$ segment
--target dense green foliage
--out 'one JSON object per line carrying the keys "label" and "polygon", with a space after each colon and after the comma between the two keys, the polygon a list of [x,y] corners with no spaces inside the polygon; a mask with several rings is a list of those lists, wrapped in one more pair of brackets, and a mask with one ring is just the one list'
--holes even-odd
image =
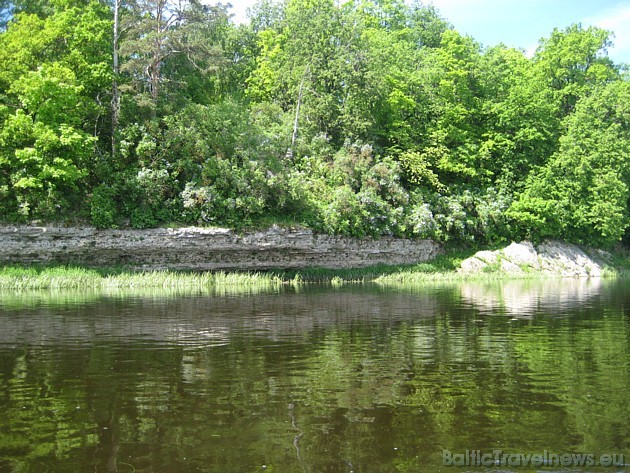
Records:
{"label": "dense green foliage", "polygon": [[501,45],[488,48],[457,32],[431,7],[394,0],[287,0],[278,3],[262,0],[252,10],[249,24],[234,25],[225,6],[210,7],[195,0],[128,0],[112,4],[90,0],[38,0],[2,5],[0,46],[0,220],[25,223],[34,219],[88,221],[100,228],[129,225],[140,228],[172,223],[256,227],[274,222],[306,225],[319,231],[362,237],[388,235],[435,238],[441,241],[497,243],[511,239],[556,237],[607,246],[623,239],[630,225],[629,200],[630,192],[630,84],[625,66],[616,65],[606,56],[610,32],[576,24],[542,39],[534,57]]}

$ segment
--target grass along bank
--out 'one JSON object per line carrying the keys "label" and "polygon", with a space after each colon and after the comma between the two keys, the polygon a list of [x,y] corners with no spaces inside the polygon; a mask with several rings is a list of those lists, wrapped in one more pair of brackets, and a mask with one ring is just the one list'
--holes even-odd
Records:
{"label": "grass along bank", "polygon": [[142,272],[115,268],[103,269],[97,269],[74,266],[56,266],[38,267],[6,266],[0,268],[0,290],[49,289],[68,289],[91,288],[96,289],[125,288],[200,288],[241,286],[246,287],[258,287],[262,289],[271,289],[284,283],[275,275],[270,273],[206,272],[154,271]]}
{"label": "grass along bank", "polygon": [[456,269],[464,258],[469,256],[470,252],[456,251],[447,255],[442,255],[429,262],[412,265],[378,265],[365,268],[340,269],[307,268],[299,270],[274,270],[259,272],[202,272],[163,270],[139,271],[127,268],[92,268],[68,265],[34,266],[10,265],[0,267],[0,290],[46,289],[113,288],[204,288],[245,287],[272,288],[288,284],[317,283],[353,283],[374,282],[401,277],[407,280],[411,273],[427,279],[456,277]]}
{"label": "grass along bank", "polygon": [[[473,254],[474,250],[455,249],[430,261],[413,265],[400,265],[396,266],[378,265],[365,268],[337,269],[308,268],[293,271],[275,270],[260,272],[198,272],[165,270],[139,271],[123,268],[102,268],[98,269],[67,265],[47,266],[0,266],[0,290],[57,289],[166,288],[173,289],[194,288],[235,288],[263,290],[271,290],[287,284],[296,285],[307,283],[330,283],[334,285],[349,283],[364,283],[373,282],[384,285],[417,284],[433,281],[448,281],[550,278],[555,276],[538,271],[528,271],[522,274],[507,274],[497,269],[484,271],[474,274],[462,274],[457,271],[462,261]],[[612,265],[605,268],[602,277],[630,276],[630,254],[626,252],[615,252]]]}

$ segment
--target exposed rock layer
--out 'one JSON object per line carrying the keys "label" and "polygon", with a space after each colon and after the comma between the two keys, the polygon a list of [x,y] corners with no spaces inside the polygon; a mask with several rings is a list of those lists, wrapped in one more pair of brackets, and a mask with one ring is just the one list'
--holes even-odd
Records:
{"label": "exposed rock layer", "polygon": [[478,251],[474,256],[463,261],[459,269],[460,273],[472,273],[498,271],[510,274],[522,274],[535,271],[567,277],[599,277],[610,255],[600,250],[595,250],[587,252],[574,245],[555,241],[547,241],[536,247],[528,241],[513,243],[504,249],[495,251]]}
{"label": "exposed rock layer", "polygon": [[121,265],[145,269],[230,270],[261,270],[274,268],[285,269],[314,267],[339,268],[364,267],[379,264],[413,264],[434,258],[440,251],[439,244],[429,240],[409,240],[390,238],[375,240],[362,240],[344,237],[317,234],[305,229],[284,229],[276,227],[263,231],[241,234],[225,229],[190,228],[135,230],[100,230],[84,227],[54,227],[0,226],[0,263],[38,264],[61,263],[101,267]]}

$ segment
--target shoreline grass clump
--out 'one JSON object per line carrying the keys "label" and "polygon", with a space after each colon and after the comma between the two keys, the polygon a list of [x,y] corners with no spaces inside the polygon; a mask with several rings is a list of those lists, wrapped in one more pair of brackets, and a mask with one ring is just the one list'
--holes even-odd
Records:
{"label": "shoreline grass clump", "polygon": [[0,268],[0,289],[7,290],[46,289],[72,289],[89,288],[98,289],[121,288],[167,288],[171,289],[192,288],[233,287],[237,286],[250,287],[272,288],[282,284],[282,280],[274,273],[252,272],[199,272],[164,270],[142,271],[135,271],[116,268],[104,269],[87,268],[78,266],[51,266],[39,267],[5,266]]}

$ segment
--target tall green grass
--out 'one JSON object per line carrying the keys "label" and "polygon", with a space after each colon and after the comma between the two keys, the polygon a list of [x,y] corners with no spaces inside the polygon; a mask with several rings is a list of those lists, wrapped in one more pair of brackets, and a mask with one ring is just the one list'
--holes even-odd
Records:
{"label": "tall green grass", "polygon": [[337,269],[307,268],[293,271],[275,270],[264,272],[197,272],[164,270],[158,271],[135,271],[118,268],[98,269],[67,265],[51,266],[0,266],[0,289],[9,290],[31,289],[128,288],[155,287],[153,288],[218,287],[255,286],[269,288],[285,285],[298,286],[305,283],[329,283],[334,284],[372,282],[386,276],[410,273],[434,274],[452,272],[463,258],[458,255],[441,256],[430,262],[409,266],[395,266],[379,265],[365,268],[345,269]]}
{"label": "tall green grass", "polygon": [[165,288],[163,289],[234,287],[234,286],[272,288],[284,283],[276,274],[251,272],[246,273],[232,272],[182,272],[166,270],[141,272],[125,271],[117,269],[101,270],[70,266],[32,267],[11,266],[0,267],[0,289],[9,290],[42,289],[72,289],[87,288],[100,289],[123,288]]}

